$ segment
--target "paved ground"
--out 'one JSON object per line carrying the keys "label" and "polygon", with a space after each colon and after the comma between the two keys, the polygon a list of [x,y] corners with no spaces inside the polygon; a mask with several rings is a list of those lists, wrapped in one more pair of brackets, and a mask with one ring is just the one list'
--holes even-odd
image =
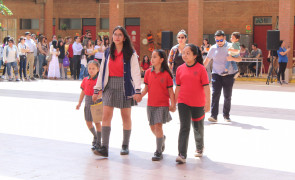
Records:
{"label": "paved ground", "polygon": [[[231,117],[233,121],[232,124],[224,124],[220,114],[218,124],[211,124],[206,120],[205,125],[205,154],[203,158],[193,158],[194,146],[192,132],[189,145],[188,162],[183,165],[176,165],[175,160],[177,153],[177,141],[179,126],[178,112],[172,114],[173,121],[164,126],[164,131],[167,137],[164,160],[160,162],[152,162],[151,158],[155,148],[155,139],[149,129],[146,114],[146,98],[136,107],[132,111],[133,128],[130,145],[131,152],[129,156],[120,156],[119,154],[122,138],[122,125],[118,110],[115,111],[112,126],[110,145],[110,156],[107,160],[93,155],[90,149],[91,136],[86,127],[83,117],[83,110],[75,110],[80,91],[79,86],[81,81],[58,81],[41,80],[33,82],[0,82],[0,180],[9,180],[38,179],[42,180],[69,179],[85,180],[100,179],[166,179],[204,179],[208,180],[233,179],[265,179],[270,180],[274,179],[295,180],[294,156],[295,148],[294,140],[295,134],[295,85],[291,84],[283,86],[273,85],[268,86],[263,82],[236,82],[233,93]],[[220,110],[222,113],[222,104]]]}

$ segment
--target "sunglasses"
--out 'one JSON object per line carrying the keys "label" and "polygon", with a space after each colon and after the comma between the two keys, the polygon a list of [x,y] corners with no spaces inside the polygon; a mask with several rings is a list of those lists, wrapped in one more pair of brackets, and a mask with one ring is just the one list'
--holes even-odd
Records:
{"label": "sunglasses", "polygon": [[185,39],[185,37],[183,35],[182,37],[178,37],[178,39]]}
{"label": "sunglasses", "polygon": [[217,42],[223,42],[225,40],[222,39],[220,40],[214,40]]}

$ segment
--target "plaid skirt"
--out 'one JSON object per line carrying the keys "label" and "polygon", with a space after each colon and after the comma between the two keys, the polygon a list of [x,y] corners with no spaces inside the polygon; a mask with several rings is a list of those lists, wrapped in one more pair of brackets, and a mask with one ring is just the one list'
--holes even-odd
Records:
{"label": "plaid skirt", "polygon": [[131,98],[127,99],[125,96],[124,91],[124,77],[109,77],[107,85],[104,90],[103,93],[103,105],[105,106],[109,106],[118,108],[122,109],[123,108],[131,108],[131,106],[137,105],[137,102]]}
{"label": "plaid skirt", "polygon": [[90,108],[91,107],[89,106],[94,104],[92,100],[92,96],[89,96],[85,95],[85,103],[84,112],[84,116],[86,121],[91,121],[91,122],[93,121]]}
{"label": "plaid skirt", "polygon": [[172,118],[169,111],[169,107],[159,107],[147,106],[147,113],[149,124],[150,125],[154,125],[158,123],[164,124],[172,120]]}

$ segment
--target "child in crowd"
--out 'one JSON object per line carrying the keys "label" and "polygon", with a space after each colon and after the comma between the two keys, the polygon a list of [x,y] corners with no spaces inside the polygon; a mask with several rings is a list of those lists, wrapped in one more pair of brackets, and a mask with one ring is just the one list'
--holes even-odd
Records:
{"label": "child in crowd", "polygon": [[[93,125],[93,121],[91,113],[90,106],[94,104],[92,100],[92,96],[94,93],[94,89],[93,89],[96,84],[97,79],[99,70],[99,63],[93,60],[88,62],[88,67],[89,77],[85,77],[83,80],[81,84],[81,88],[82,90],[80,96],[78,106],[77,104],[76,108],[78,111],[84,98],[86,95],[85,100],[84,115],[88,129],[90,130],[93,135],[92,147],[92,151],[96,150],[94,149],[99,149],[101,145],[101,124],[99,123],[95,123],[95,128]],[[95,129],[96,126],[96,131]]]}
{"label": "child in crowd", "polygon": [[[240,37],[240,33],[238,32],[233,32],[231,36],[231,40],[232,44],[230,48],[229,47],[228,52],[229,56],[235,57],[235,58],[240,56],[240,45],[239,41]],[[238,69],[237,65],[235,61],[227,61],[226,63],[225,70],[221,75],[223,76],[228,75],[228,70],[231,64],[232,66],[234,71],[238,71]],[[238,74],[237,72],[236,74]],[[236,78],[236,75],[235,76]]]}
{"label": "child in crowd", "polygon": [[[152,68],[148,69],[144,78],[145,87],[143,91],[141,96],[144,97],[147,92],[148,94],[148,100],[147,113],[150,126],[151,130],[156,137],[157,150],[152,158],[152,161],[160,161],[163,157],[162,153],[165,148],[165,138],[166,138],[163,134],[162,124],[164,124],[172,119],[170,115],[169,110],[173,112],[176,110],[175,102],[175,98],[173,88],[173,77],[168,66],[166,55],[164,50],[154,50],[152,54],[151,62],[152,64]],[[169,106],[169,97],[171,102]]]}
{"label": "child in crowd", "polygon": [[192,124],[194,133],[196,146],[196,150],[195,157],[201,157],[203,153],[204,143],[204,124],[205,112],[208,112],[210,109],[210,90],[208,77],[206,69],[203,65],[203,60],[202,55],[200,49],[196,46],[192,44],[187,44],[183,50],[182,57],[185,62],[186,63],[179,66],[176,72],[176,82],[177,86],[175,90],[175,94],[176,102],[178,102],[178,107],[180,122],[180,128],[178,142],[178,147],[179,155],[176,159],[176,162],[181,163],[185,163],[187,155],[188,142],[190,130],[190,125]]}
{"label": "child in crowd", "polygon": [[143,60],[141,64],[141,73],[142,71],[141,76],[144,77],[146,70],[148,70],[149,69],[151,65],[149,57],[146,55],[143,57]]}
{"label": "child in crowd", "polygon": [[83,77],[84,79],[87,75],[88,74],[87,69],[87,60],[85,52],[86,52],[86,49],[83,49],[81,55],[82,53],[81,63],[81,67],[80,71],[79,80],[83,80]]}

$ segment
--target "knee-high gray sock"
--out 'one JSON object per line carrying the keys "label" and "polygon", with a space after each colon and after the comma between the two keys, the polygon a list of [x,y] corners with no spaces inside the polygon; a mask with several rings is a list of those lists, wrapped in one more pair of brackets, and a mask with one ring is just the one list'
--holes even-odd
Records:
{"label": "knee-high gray sock", "polygon": [[97,138],[96,145],[101,145],[101,132],[99,131],[97,131]]}
{"label": "knee-high gray sock", "polygon": [[127,145],[128,147],[130,138],[131,132],[131,130],[123,130],[123,141],[122,145]]}
{"label": "knee-high gray sock", "polygon": [[64,68],[65,78],[67,78],[67,68]]}
{"label": "knee-high gray sock", "polygon": [[60,77],[62,77],[62,68],[60,68]]}
{"label": "knee-high gray sock", "polygon": [[93,140],[92,145],[95,145],[97,138],[96,131],[94,127],[93,127],[89,129],[90,131],[93,135]]}
{"label": "knee-high gray sock", "polygon": [[162,138],[156,138],[157,150],[158,152],[162,152],[162,148],[164,139],[164,137],[160,137]]}
{"label": "knee-high gray sock", "polygon": [[109,139],[111,128],[110,126],[102,126],[101,137],[102,135],[102,145],[106,147],[107,149],[109,145]]}

